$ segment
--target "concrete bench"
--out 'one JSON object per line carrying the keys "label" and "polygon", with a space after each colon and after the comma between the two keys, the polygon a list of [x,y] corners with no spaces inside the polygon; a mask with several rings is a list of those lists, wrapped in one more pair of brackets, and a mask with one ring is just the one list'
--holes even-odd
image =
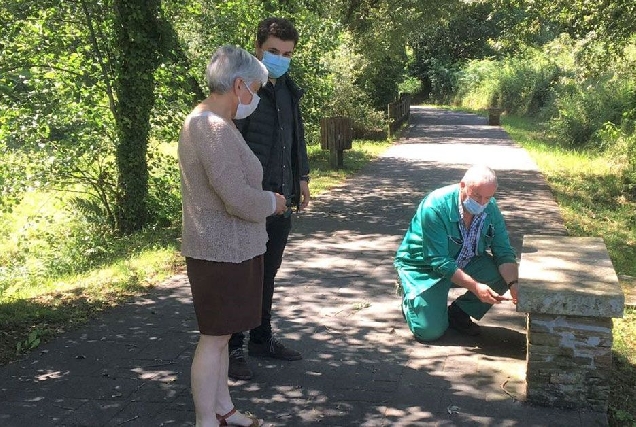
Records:
{"label": "concrete bench", "polygon": [[517,311],[527,313],[527,349],[526,394],[528,402],[546,406],[585,409],[602,412],[607,411],[612,363],[612,318],[622,317],[625,302],[623,293],[602,238],[528,235],[524,237],[521,257]]}

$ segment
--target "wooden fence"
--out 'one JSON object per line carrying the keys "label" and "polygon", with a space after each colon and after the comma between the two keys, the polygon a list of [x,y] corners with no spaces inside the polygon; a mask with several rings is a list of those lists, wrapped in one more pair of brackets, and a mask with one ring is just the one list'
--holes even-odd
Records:
{"label": "wooden fence", "polygon": [[339,168],[343,166],[343,150],[351,149],[353,138],[353,122],[351,118],[345,117],[329,117],[320,119],[321,141],[321,149],[330,151],[330,165],[334,168]]}
{"label": "wooden fence", "polygon": [[[343,151],[351,149],[354,136],[353,120],[348,117],[337,116],[321,118],[320,123],[321,149],[330,151],[330,166],[336,169],[343,167]],[[387,132],[389,137],[406,121],[409,119],[411,98],[410,94],[401,94],[399,99],[387,106],[389,123]]]}
{"label": "wooden fence", "polygon": [[401,94],[398,100],[389,104],[387,108],[389,122],[388,131],[389,138],[403,123],[409,119],[411,98],[410,94]]}

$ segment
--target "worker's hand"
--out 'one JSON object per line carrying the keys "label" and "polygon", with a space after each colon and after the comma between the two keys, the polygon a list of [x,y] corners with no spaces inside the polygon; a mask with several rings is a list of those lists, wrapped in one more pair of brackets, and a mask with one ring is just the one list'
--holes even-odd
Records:
{"label": "worker's hand", "polygon": [[309,186],[307,181],[301,180],[300,183],[301,198],[301,202],[299,207],[299,211],[301,211],[308,207],[310,200],[310,193]]}
{"label": "worker's hand", "polygon": [[515,283],[510,287],[509,292],[513,303],[516,304],[517,304],[518,300],[518,283]]}
{"label": "worker's hand", "polygon": [[478,282],[475,288],[475,294],[481,302],[491,304],[497,304],[501,302],[503,297],[497,293],[487,285],[483,283]]}

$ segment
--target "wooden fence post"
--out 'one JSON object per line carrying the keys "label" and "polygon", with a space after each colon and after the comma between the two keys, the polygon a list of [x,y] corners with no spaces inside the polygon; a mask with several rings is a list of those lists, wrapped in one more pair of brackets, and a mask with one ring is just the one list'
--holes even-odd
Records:
{"label": "wooden fence post", "polygon": [[409,119],[410,113],[410,94],[401,94],[398,100],[387,105],[387,114],[389,122],[388,131],[388,137],[391,137],[394,131],[398,129],[401,124]]}
{"label": "wooden fence post", "polygon": [[345,117],[329,117],[320,119],[321,137],[321,149],[330,151],[330,166],[336,169],[343,167],[343,150],[351,149],[353,137],[353,123],[351,118]]}
{"label": "wooden fence post", "polygon": [[498,126],[500,125],[500,118],[501,114],[504,110],[502,108],[490,107],[488,110],[488,123],[489,125]]}

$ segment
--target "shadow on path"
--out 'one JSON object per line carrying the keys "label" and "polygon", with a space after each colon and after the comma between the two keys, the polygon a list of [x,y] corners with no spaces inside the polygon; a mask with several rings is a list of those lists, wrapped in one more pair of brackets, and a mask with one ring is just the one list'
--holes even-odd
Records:
{"label": "shadow on path", "polygon": [[[508,222],[516,249],[520,249],[523,234],[560,234],[565,232],[550,191],[526,152],[512,143],[501,128],[488,126],[484,117],[414,106],[410,124],[402,139],[346,183],[315,199],[310,210],[294,218],[294,227],[280,274],[275,302],[276,326],[285,342],[303,352],[302,362],[249,359],[257,377],[251,382],[232,382],[233,399],[238,408],[251,410],[275,426],[428,426],[439,425],[572,426],[604,425],[605,415],[534,407],[524,404],[525,348],[525,316],[509,304],[497,305],[482,321],[483,335],[470,339],[450,331],[436,343],[415,342],[403,321],[394,287],[393,257],[419,201],[429,190],[459,181],[468,165],[483,161],[496,169],[500,180],[498,200]],[[116,309],[78,333],[66,334],[20,362],[0,369],[0,426],[91,425],[192,426],[194,417],[189,387],[189,368],[197,334],[186,278],[179,275],[141,300]]]}

